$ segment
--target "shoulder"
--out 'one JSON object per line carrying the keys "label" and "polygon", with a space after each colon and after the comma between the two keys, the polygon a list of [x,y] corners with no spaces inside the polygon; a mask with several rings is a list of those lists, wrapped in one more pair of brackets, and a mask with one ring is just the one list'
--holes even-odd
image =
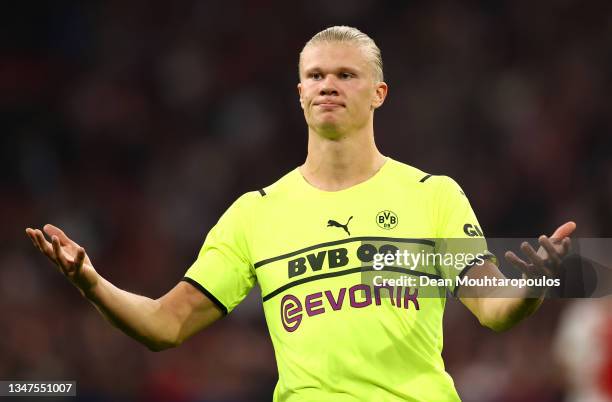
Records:
{"label": "shoulder", "polygon": [[450,193],[453,195],[459,195],[466,196],[460,185],[451,177],[443,175],[440,175],[433,177],[432,183],[436,188],[435,190],[437,194],[446,194]]}
{"label": "shoulder", "polygon": [[437,194],[447,192],[457,192],[463,194],[460,186],[454,179],[448,176],[429,173],[415,167],[409,165],[389,158],[390,168],[391,173],[389,176],[395,181],[400,181],[417,187],[424,192],[429,192],[433,194]]}
{"label": "shoulder", "polygon": [[382,167],[389,172],[388,176],[394,180],[400,180],[406,182],[416,183],[423,182],[430,178],[432,175],[417,168],[407,164],[395,160],[389,157],[386,165]]}
{"label": "shoulder", "polygon": [[299,173],[297,168],[288,172],[273,183],[253,192],[258,195],[258,199],[265,203],[269,200],[292,193],[298,185]]}

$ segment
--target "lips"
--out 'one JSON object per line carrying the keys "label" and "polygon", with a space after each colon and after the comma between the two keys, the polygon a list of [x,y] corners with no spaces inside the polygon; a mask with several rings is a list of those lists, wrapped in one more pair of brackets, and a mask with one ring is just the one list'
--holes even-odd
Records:
{"label": "lips", "polygon": [[323,100],[323,101],[314,102],[314,105],[328,108],[341,107],[345,107],[345,105],[339,102],[331,101],[327,100]]}

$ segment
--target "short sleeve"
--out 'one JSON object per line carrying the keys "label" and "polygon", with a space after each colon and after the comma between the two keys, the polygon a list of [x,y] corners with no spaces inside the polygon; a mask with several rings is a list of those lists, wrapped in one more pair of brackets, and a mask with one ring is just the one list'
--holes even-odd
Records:
{"label": "short sleeve", "polygon": [[438,267],[439,274],[445,279],[451,279],[453,286],[448,289],[455,295],[457,279],[463,277],[469,269],[487,259],[491,259],[496,263],[494,255],[489,252],[484,234],[467,197],[459,185],[451,178],[444,176],[437,177],[439,183],[435,193],[435,210],[434,214],[436,223],[436,252],[442,254],[441,262]]}
{"label": "short sleeve", "polygon": [[248,219],[252,212],[250,199],[251,194],[247,193],[234,202],[208,234],[196,260],[187,271],[183,280],[189,282],[209,297],[226,314],[232,311],[247,295],[255,283],[256,278],[248,247],[248,235],[246,230],[249,226]]}

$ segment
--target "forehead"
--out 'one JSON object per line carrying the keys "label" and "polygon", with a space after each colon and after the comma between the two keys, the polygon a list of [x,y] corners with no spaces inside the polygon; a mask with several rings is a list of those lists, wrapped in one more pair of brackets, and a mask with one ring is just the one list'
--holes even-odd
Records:
{"label": "forehead", "polygon": [[330,42],[332,43],[320,43],[307,46],[302,53],[301,62],[301,66],[304,71],[315,69],[335,69],[345,67],[361,70],[366,70],[368,66],[368,58],[362,46],[352,43]]}

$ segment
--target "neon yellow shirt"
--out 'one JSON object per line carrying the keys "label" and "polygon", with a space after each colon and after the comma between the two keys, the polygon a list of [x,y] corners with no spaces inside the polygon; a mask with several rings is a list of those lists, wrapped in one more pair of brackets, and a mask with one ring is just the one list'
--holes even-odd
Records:
{"label": "neon yellow shirt", "polygon": [[[372,269],[373,254],[380,252],[389,244],[417,251],[438,249],[441,238],[479,238],[478,249],[486,251],[486,242],[469,202],[457,184],[447,176],[431,176],[417,169],[388,158],[382,168],[369,180],[341,191],[327,193],[308,184],[296,168],[266,189],[244,194],[226,212],[208,235],[196,261],[187,271],[185,279],[204,292],[227,313],[234,309],[258,281],[262,291],[264,312],[276,355],[279,377],[273,401],[459,401],[451,376],[446,373],[441,355],[443,344],[442,320],[445,303],[445,297],[423,297],[409,286],[376,288],[367,280],[378,271]],[[451,267],[439,265],[434,267],[417,267],[410,275],[453,280],[463,271]]]}

